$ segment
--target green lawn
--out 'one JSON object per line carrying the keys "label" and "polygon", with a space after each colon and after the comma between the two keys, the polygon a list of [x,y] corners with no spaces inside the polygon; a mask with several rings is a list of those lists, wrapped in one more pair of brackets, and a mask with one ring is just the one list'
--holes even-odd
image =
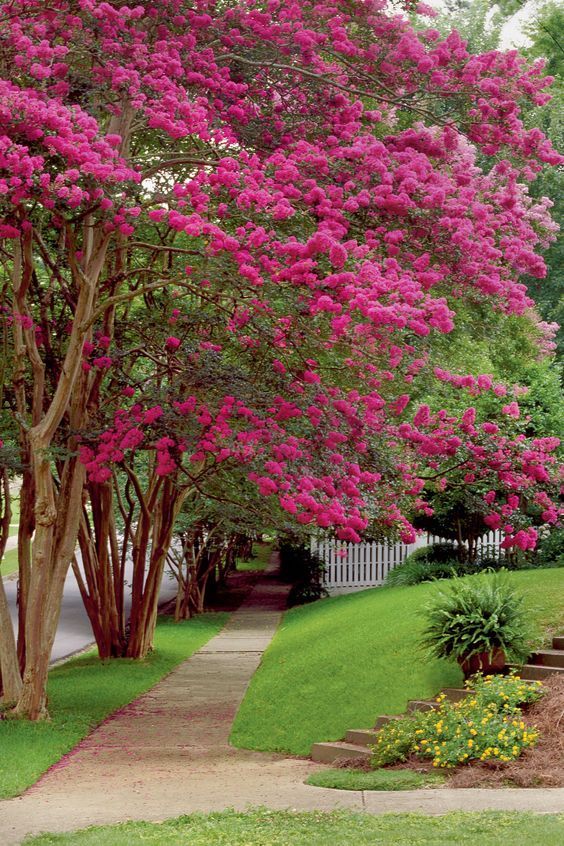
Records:
{"label": "green lawn", "polygon": [[11,496],[11,512],[10,533],[9,531],[10,536],[17,535],[18,531],[19,518],[20,514],[20,500],[19,496]]}
{"label": "green lawn", "polygon": [[452,813],[439,817],[410,814],[388,814],[380,816],[348,812],[301,812],[259,810],[243,813],[228,811],[206,815],[195,814],[160,823],[125,823],[114,826],[96,827],[69,834],[47,834],[25,840],[26,846],[127,846],[140,843],[156,846],[304,846],[418,846],[521,846],[560,846],[564,840],[564,815],[538,815],[514,812]]}
{"label": "green lawn", "polygon": [[269,563],[272,547],[272,543],[263,543],[255,542],[253,545],[253,558],[249,561],[244,561],[241,559],[237,559],[236,568],[239,572],[250,571],[263,571]]}
{"label": "green lawn", "polygon": [[18,570],[18,549],[12,549],[7,552],[2,559],[0,566],[0,571],[3,577],[5,577],[12,574]]}
{"label": "green lawn", "polygon": [[173,668],[207,642],[225,623],[227,614],[203,614],[191,620],[176,624],[169,618],[159,618],[155,640],[155,651],[143,661],[124,659],[100,662],[93,653],[73,659],[53,669],[49,677],[49,708],[52,719],[48,722],[34,723],[17,720],[0,720],[0,798],[6,798],[20,793],[37,780],[39,776],[73,747],[108,715],[125,705],[150,688]]}
{"label": "green lawn", "polygon": [[[341,739],[348,728],[370,728],[378,715],[402,713],[409,699],[433,697],[442,687],[461,685],[462,676],[457,664],[425,658],[416,648],[423,622],[419,612],[437,588],[432,582],[409,587],[380,588],[323,600],[293,609],[287,613],[252,682],[235,720],[231,741],[236,746],[267,751],[279,751],[308,756],[312,742]],[[532,618],[542,627],[564,632],[564,568],[513,572],[507,576],[526,596]]]}
{"label": "green lawn", "polygon": [[336,789],[357,791],[362,790],[376,790],[393,791],[432,787],[443,784],[446,780],[443,774],[434,772],[422,773],[407,769],[379,769],[369,771],[345,768],[328,768],[314,773],[307,778],[306,784],[314,786]]}

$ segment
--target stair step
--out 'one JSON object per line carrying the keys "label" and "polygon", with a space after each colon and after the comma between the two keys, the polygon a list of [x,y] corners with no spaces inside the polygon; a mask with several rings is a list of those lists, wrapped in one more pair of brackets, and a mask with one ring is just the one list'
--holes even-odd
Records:
{"label": "stair step", "polygon": [[438,708],[440,704],[433,700],[410,700],[407,704],[407,712],[425,711],[434,710]]}
{"label": "stair step", "polygon": [[311,757],[313,761],[321,763],[332,763],[338,760],[351,759],[361,759],[368,760],[371,756],[371,751],[365,746],[358,745],[344,742],[326,742],[313,744],[311,750]]}
{"label": "stair step", "polygon": [[460,701],[469,695],[474,692],[466,688],[445,688],[441,690],[441,694],[445,694],[447,700],[451,702],[456,702]]}
{"label": "stair step", "polygon": [[523,666],[520,672],[520,675],[523,680],[541,680],[549,677],[554,674],[560,674],[564,673],[564,667],[550,667],[533,664],[528,664]]}
{"label": "stair step", "polygon": [[378,730],[391,721],[399,719],[401,715],[381,715],[376,719],[374,727],[375,730]]}
{"label": "stair step", "polygon": [[552,643],[553,649],[555,649],[559,650],[564,649],[564,635],[560,635],[562,636],[555,636],[553,639]]}
{"label": "stair step", "polygon": [[564,667],[564,649],[548,649],[544,650],[540,650],[532,654],[531,658],[529,659],[531,664],[540,665],[548,667]]}
{"label": "stair step", "polygon": [[375,744],[377,740],[378,732],[371,730],[355,729],[357,730],[348,730],[345,737],[345,742],[355,745],[362,746],[367,746]]}

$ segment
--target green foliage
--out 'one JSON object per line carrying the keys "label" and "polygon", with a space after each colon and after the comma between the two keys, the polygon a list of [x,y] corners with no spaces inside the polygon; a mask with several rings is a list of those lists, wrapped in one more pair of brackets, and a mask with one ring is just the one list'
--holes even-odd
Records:
{"label": "green foliage", "polygon": [[493,760],[505,763],[517,759],[524,750],[534,745],[538,738],[538,731],[523,721],[520,705],[537,701],[543,694],[541,682],[528,683],[513,675],[503,677],[476,675],[471,683],[472,693],[458,702],[449,702],[443,694],[437,698],[438,709],[406,716],[390,722],[380,730],[373,751],[372,763],[375,768],[405,760],[411,755],[422,758],[430,758],[436,767],[449,768],[476,760]]}
{"label": "green foliage", "polygon": [[433,599],[425,608],[426,627],[423,632],[421,642],[435,658],[459,659],[482,653],[490,653],[497,649],[502,649],[508,659],[518,661],[525,658],[529,651],[532,634],[531,627],[523,596],[517,593],[504,574],[481,574],[457,580],[446,590],[438,590]]}
{"label": "green foliage", "polygon": [[319,557],[311,552],[305,544],[299,544],[289,541],[283,541],[279,544],[280,558],[280,575],[283,580],[292,583],[292,587],[288,596],[288,606],[291,607],[316,601],[321,598],[327,596],[327,592],[323,584],[325,566]]}
{"label": "green foliage", "polygon": [[161,618],[156,629],[155,648],[145,660],[119,659],[102,662],[93,653],[73,659],[51,670],[48,686],[50,721],[37,723],[21,720],[0,720],[0,798],[17,795],[36,781],[42,773],[69,751],[98,724],[110,714],[146,691],[215,635],[226,621],[227,614],[207,614],[175,625],[171,618]]}
{"label": "green foliage", "polygon": [[492,7],[490,0],[447,0],[446,4],[447,12],[443,12],[435,23],[438,29],[447,34],[455,28],[468,42],[469,50],[474,53],[483,52],[496,49],[499,42],[502,27],[505,21],[505,15],[500,12],[499,3]]}
{"label": "green foliage", "polygon": [[328,768],[314,773],[307,778],[306,783],[314,786],[344,790],[381,790],[392,791],[407,790],[437,786],[443,784],[445,780],[443,775],[439,773],[421,773],[407,769],[379,769],[366,771],[346,768]]}
{"label": "green foliage", "polygon": [[427,564],[431,563],[446,564],[450,564],[453,560],[453,548],[452,544],[442,543],[434,543],[416,550],[406,557],[406,562],[413,561]]}
{"label": "green foliage", "polygon": [[487,569],[500,569],[505,566],[505,557],[499,560],[491,559],[471,562],[466,560],[462,561],[457,558],[452,545],[439,543],[419,548],[406,557],[405,561],[389,572],[386,581],[387,586],[397,586],[414,585],[423,582],[477,573]]}
{"label": "green foliage", "polygon": [[389,572],[386,581],[386,586],[404,586],[486,572],[509,571],[564,566],[564,533],[559,530],[555,530],[540,543],[538,551],[533,553],[515,552],[510,556],[502,555],[498,557],[480,557],[473,561],[456,559],[450,546],[451,554],[450,558],[434,557],[432,550],[426,555],[422,554],[434,547],[421,548],[407,557],[404,562]]}
{"label": "green foliage", "polygon": [[[462,673],[456,664],[432,658],[424,661],[415,647],[425,625],[420,610],[436,593],[437,585],[428,583],[410,587],[375,589],[334,597],[288,611],[251,682],[234,722],[230,743],[238,747],[308,756],[312,742],[341,739],[349,727],[371,728],[379,715],[403,713],[409,699],[430,698],[443,687],[456,687],[462,685]],[[540,631],[564,631],[564,569],[548,569],[507,573],[507,580],[526,597],[527,612]],[[533,648],[545,645],[549,640],[540,637]]]}
{"label": "green foliage", "polygon": [[111,826],[89,828],[79,832],[60,834],[43,834],[26,841],[26,846],[128,846],[135,843],[142,843],[148,846],[178,846],[183,843],[192,846],[312,846],[327,846],[332,843],[347,846],[406,846],[411,843],[420,846],[445,846],[452,843],[458,846],[497,846],[501,843],[535,846],[560,846],[564,837],[564,815],[544,815],[510,812],[451,813],[436,817],[414,814],[374,815],[347,811],[313,812],[273,811],[265,809],[243,812],[231,810],[207,814],[193,814],[159,823],[129,822]]}
{"label": "green foliage", "polygon": [[540,540],[536,551],[533,560],[538,566],[549,567],[564,567],[564,528],[553,528],[552,531]]}

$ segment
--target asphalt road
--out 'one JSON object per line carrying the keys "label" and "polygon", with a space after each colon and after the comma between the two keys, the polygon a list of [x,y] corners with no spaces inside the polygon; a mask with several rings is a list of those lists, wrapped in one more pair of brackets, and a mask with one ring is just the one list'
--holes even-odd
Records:
{"label": "asphalt road", "polygon": [[[83,649],[94,641],[89,620],[85,611],[76,580],[71,568],[66,579],[60,620],[51,658],[52,663]],[[15,578],[9,578],[4,581],[14,625],[16,628],[17,616],[16,600],[17,582]],[[175,596],[175,583],[165,570],[160,596],[160,602],[165,601]],[[130,595],[126,600],[126,609],[130,608]]]}

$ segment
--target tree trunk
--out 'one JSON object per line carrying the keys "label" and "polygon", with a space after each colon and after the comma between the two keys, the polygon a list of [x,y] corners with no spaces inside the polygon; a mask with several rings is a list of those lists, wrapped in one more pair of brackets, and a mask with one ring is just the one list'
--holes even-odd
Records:
{"label": "tree trunk", "polygon": [[[139,518],[136,536],[139,542],[134,545],[134,574],[129,638],[126,651],[127,658],[144,658],[152,648],[157,616],[159,593],[166,560],[176,519],[187,491],[176,487],[174,481],[167,477],[154,485],[151,495],[147,500],[147,508],[143,508]],[[149,557],[149,566],[145,577],[149,535],[151,539],[151,551]]]}
{"label": "tree trunk", "polygon": [[[76,456],[78,442],[72,435],[66,443],[70,454],[62,467],[59,489],[55,489],[50,449],[55,435],[64,417],[68,416],[71,431],[79,431],[83,424],[87,397],[81,366],[82,349],[94,305],[97,282],[105,259],[108,237],[102,233],[97,240],[96,248],[85,271],[80,273],[73,267],[79,290],[72,329],[53,397],[47,409],[26,434],[35,488],[35,536],[33,547],[31,574],[25,614],[25,668],[21,693],[14,711],[17,716],[38,720],[47,718],[47,679],[49,662],[59,617],[65,578],[75,552],[81,511],[84,468]],[[26,344],[33,358],[37,351],[33,338]],[[26,259],[26,270],[20,281],[18,291],[23,286],[31,259]],[[68,260],[76,262],[71,249]]]}
{"label": "tree trunk", "polygon": [[[58,510],[55,514],[53,483],[49,461],[44,457],[36,461],[37,470],[36,477],[38,504],[36,511],[37,527],[33,550],[33,564],[26,621],[26,663],[21,694],[15,709],[15,714],[36,720],[48,718],[46,685],[50,658],[59,618],[65,579],[74,554],[81,510],[81,497],[84,480],[84,467],[76,457],[69,460],[65,466],[57,499]],[[40,456],[42,451],[38,450],[35,454]]]}

